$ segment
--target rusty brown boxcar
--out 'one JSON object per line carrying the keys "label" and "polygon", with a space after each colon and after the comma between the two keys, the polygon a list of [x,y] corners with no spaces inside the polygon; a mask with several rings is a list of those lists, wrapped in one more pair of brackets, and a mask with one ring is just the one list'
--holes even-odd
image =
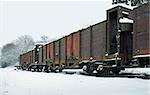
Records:
{"label": "rusty brown boxcar", "polygon": [[75,32],[71,35],[73,35],[72,41],[73,39],[72,43],[73,47],[72,45],[73,53],[73,57],[74,55],[75,59],[79,59],[80,55],[80,31],[76,32]]}
{"label": "rusty brown boxcar", "polygon": [[74,65],[78,64],[81,58],[79,57],[81,57],[80,54],[80,37],[81,39],[80,35],[80,31],[72,33],[72,60],[74,64],[72,65]]}
{"label": "rusty brown boxcar", "polygon": [[134,9],[132,15],[133,13],[133,21],[134,19],[133,30],[134,34],[133,35],[133,58],[134,58],[138,59],[138,63],[142,66],[147,65],[149,65],[150,59],[150,6],[149,8],[150,4],[150,3],[143,5]]}
{"label": "rusty brown boxcar", "polygon": [[66,52],[67,62],[65,62],[69,65],[71,62],[72,64],[72,49],[73,51],[72,46],[72,34],[71,34],[67,36],[66,37],[66,41],[67,39],[66,44]]}
{"label": "rusty brown boxcar", "polygon": [[24,64],[24,65],[28,67],[31,63],[31,51],[28,51],[25,55],[24,59],[25,57]]}
{"label": "rusty brown boxcar", "polygon": [[31,60],[30,62],[32,65],[33,61],[33,50],[31,50],[30,52],[30,56]]}
{"label": "rusty brown boxcar", "polygon": [[66,37],[64,37],[60,39],[60,62],[61,64],[65,64],[66,62]]}
{"label": "rusty brown boxcar", "polygon": [[133,46],[134,50],[133,48],[133,54],[134,56],[141,55],[150,54],[150,27],[149,29],[150,25],[150,7],[149,9],[150,3],[147,4],[134,9],[133,11],[134,27],[133,26],[134,30]]}
{"label": "rusty brown boxcar", "polygon": [[44,45],[43,48],[43,64],[47,63],[46,62],[47,52],[47,47],[46,49],[47,45]]}
{"label": "rusty brown boxcar", "polygon": [[46,61],[49,61],[50,59],[50,44],[49,42],[46,46],[46,50],[47,48],[46,53]]}
{"label": "rusty brown boxcar", "polygon": [[54,62],[55,64],[59,64],[60,62],[60,40],[56,40],[58,41],[54,41]]}
{"label": "rusty brown boxcar", "polygon": [[27,53],[23,53],[25,54],[20,55],[20,61],[21,63],[20,64],[24,70],[26,69],[27,65]]}
{"label": "rusty brown boxcar", "polygon": [[24,58],[23,56],[24,60],[24,63],[28,62],[27,61],[27,53],[23,54]]}
{"label": "rusty brown boxcar", "polygon": [[27,56],[27,64],[30,64],[31,62],[31,53],[32,52],[28,51]]}
{"label": "rusty brown boxcar", "polygon": [[27,52],[26,55],[26,64],[29,64],[29,52]]}
{"label": "rusty brown boxcar", "polygon": [[27,64],[28,60],[28,57],[26,52],[24,55],[24,64]]}
{"label": "rusty brown boxcar", "polygon": [[91,46],[91,27],[88,27],[88,28],[81,30],[81,53],[80,51],[81,55],[81,60],[89,60],[91,56],[91,49],[92,51]]}
{"label": "rusty brown boxcar", "polygon": [[32,64],[33,57],[32,52],[32,50],[28,52],[30,52],[30,64]]}
{"label": "rusty brown boxcar", "polygon": [[50,44],[50,58],[53,63],[54,63],[54,52],[55,54],[54,49],[54,42],[53,42],[51,43]]}
{"label": "rusty brown boxcar", "polygon": [[92,27],[92,37],[91,35],[92,39],[92,56],[94,60],[101,60],[101,61],[105,59],[106,47],[106,21],[103,21],[103,22],[96,24],[93,26]]}
{"label": "rusty brown boxcar", "polygon": [[35,49],[33,49],[32,52],[32,63],[35,63]]}

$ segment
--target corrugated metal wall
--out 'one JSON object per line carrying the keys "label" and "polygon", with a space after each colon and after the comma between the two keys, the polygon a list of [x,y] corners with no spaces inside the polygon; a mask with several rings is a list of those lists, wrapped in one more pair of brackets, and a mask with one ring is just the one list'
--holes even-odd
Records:
{"label": "corrugated metal wall", "polygon": [[32,50],[30,52],[30,64],[33,63],[33,59]]}
{"label": "corrugated metal wall", "polygon": [[150,3],[148,4],[147,4],[137,8],[133,11],[134,17],[133,16],[134,22],[134,28],[133,26],[134,30],[133,47],[133,52],[134,50],[133,54],[136,55],[146,54],[150,54],[150,27],[149,29],[150,25]]}
{"label": "corrugated metal wall", "polygon": [[81,31],[81,56],[82,60],[89,59],[91,56],[91,28],[88,28]]}
{"label": "corrugated metal wall", "polygon": [[72,43],[73,41],[73,47],[72,45],[73,49],[73,56],[76,57],[80,57],[80,32],[77,32],[73,33],[73,39]]}
{"label": "corrugated metal wall", "polygon": [[54,43],[53,41],[50,45],[50,57],[53,63],[54,61]]}
{"label": "corrugated metal wall", "polygon": [[46,63],[47,51],[46,45],[44,45],[43,48],[43,63]]}
{"label": "corrugated metal wall", "polygon": [[102,22],[93,26],[92,27],[92,57],[97,60],[101,60],[104,59],[105,55],[106,47],[105,48],[106,44],[106,29],[107,25],[106,27],[106,21]]}
{"label": "corrugated metal wall", "polygon": [[32,63],[35,63],[35,49],[33,49],[32,52]]}
{"label": "corrugated metal wall", "polygon": [[69,59],[72,55],[72,34],[68,36],[67,37],[67,42],[66,47],[67,45],[66,49],[67,59]]}
{"label": "corrugated metal wall", "polygon": [[65,37],[61,39],[60,40],[60,63],[65,63],[66,61],[66,38]]}
{"label": "corrugated metal wall", "polygon": [[23,65],[26,61],[27,63],[27,58],[26,54],[27,53],[23,54]]}
{"label": "corrugated metal wall", "polygon": [[47,50],[46,55],[47,55],[46,58],[47,62],[50,58],[50,47],[49,49],[50,44],[47,44],[46,47]]}
{"label": "corrugated metal wall", "polygon": [[60,48],[60,44],[59,40],[58,40],[54,42],[54,47],[55,57],[54,61],[55,59],[55,64],[59,64],[60,58],[60,50],[59,46]]}
{"label": "corrugated metal wall", "polygon": [[28,65],[29,64],[31,64],[31,54],[30,50],[27,54]]}

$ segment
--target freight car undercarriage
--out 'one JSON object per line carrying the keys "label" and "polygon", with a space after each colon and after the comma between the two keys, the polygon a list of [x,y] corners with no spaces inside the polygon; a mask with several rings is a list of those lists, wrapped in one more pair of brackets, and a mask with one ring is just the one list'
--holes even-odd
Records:
{"label": "freight car undercarriage", "polygon": [[[135,62],[137,64],[133,64],[133,63],[130,65],[119,65],[121,64],[116,65],[115,60],[111,61],[104,62],[100,61],[90,61],[90,60],[87,62],[80,63],[75,67],[78,67],[74,69],[81,69],[89,75],[94,75],[92,74],[96,73],[96,75],[101,76],[114,76],[119,75],[121,70],[125,70],[127,68],[133,68],[142,67]],[[27,67],[21,66],[14,66],[17,67],[19,69],[30,71],[35,72],[45,72],[50,73],[48,72],[53,72],[58,73],[56,72],[61,72],[66,69],[70,69],[68,68],[67,68],[63,65],[57,64],[53,65],[55,64],[48,65],[44,64],[46,65],[40,64],[42,65],[38,64],[33,64]],[[148,65],[147,66],[148,68]]]}
{"label": "freight car undercarriage", "polygon": [[[61,71],[61,72],[67,74],[73,74],[77,73],[77,74],[89,76],[104,77],[116,77],[131,78],[137,78],[146,79],[150,79],[150,75],[146,74],[147,73],[140,74],[136,73],[138,74],[126,73],[118,73],[122,70],[125,70],[125,68],[137,68],[134,66],[114,66],[116,65],[110,66],[103,66],[101,62],[87,62],[88,66],[87,64],[88,67],[83,67],[83,72],[79,72],[77,71],[81,69],[74,69],[74,71],[69,71],[69,70],[73,70],[71,69],[64,69],[64,70],[64,72],[62,68]],[[23,67],[21,66],[15,66],[18,70],[25,70],[35,72],[48,72],[46,73],[53,72],[58,73],[60,72],[57,67],[57,70],[55,67],[55,70],[53,69],[54,70],[50,69],[51,68],[47,65],[31,65],[33,66],[29,66],[31,67],[27,69],[23,69]],[[66,70],[67,70],[66,72],[65,70]]]}
{"label": "freight car undercarriage", "polygon": [[[61,72],[62,72],[62,70],[63,68],[57,65],[56,66],[50,65],[46,65],[40,64],[42,65],[38,64],[36,65],[34,64],[32,65],[31,65],[27,67],[25,67],[27,68],[22,70],[24,70],[36,72],[43,72],[43,71],[48,73],[51,72],[58,72],[56,71]],[[24,67],[20,67],[20,66],[18,67],[22,69]]]}

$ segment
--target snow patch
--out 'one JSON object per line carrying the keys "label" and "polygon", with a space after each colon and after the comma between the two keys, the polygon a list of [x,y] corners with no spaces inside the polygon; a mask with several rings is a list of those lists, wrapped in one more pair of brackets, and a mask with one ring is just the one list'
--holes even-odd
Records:
{"label": "snow patch", "polygon": [[140,74],[149,74],[150,76],[150,68],[129,68],[127,69],[126,69],[123,71],[120,72],[127,73]]}
{"label": "snow patch", "polygon": [[111,9],[115,7],[120,6],[133,10],[133,9],[137,7],[135,6],[127,5],[122,3],[118,3],[118,4],[111,5],[111,6],[107,8],[107,10]]}
{"label": "snow patch", "polygon": [[118,21],[121,23],[133,23],[133,20],[126,18],[122,18]]}
{"label": "snow patch", "polygon": [[101,95],[99,94],[104,95],[149,95],[150,93],[150,81],[148,80],[137,79],[119,78],[104,78],[87,76],[77,75],[76,74],[70,75],[63,74],[57,73],[30,72],[26,71],[19,71],[11,70],[8,68],[4,69],[6,70],[0,70],[0,95]]}

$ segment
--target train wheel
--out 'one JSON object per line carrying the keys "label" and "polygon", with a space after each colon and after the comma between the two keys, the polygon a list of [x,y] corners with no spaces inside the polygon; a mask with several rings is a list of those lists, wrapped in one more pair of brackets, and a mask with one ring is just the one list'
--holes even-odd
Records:
{"label": "train wheel", "polygon": [[95,65],[91,63],[88,63],[87,65],[86,72],[90,75],[92,75],[94,70],[95,70]]}
{"label": "train wheel", "polygon": [[96,70],[98,74],[102,75],[104,72],[104,70],[103,65],[99,65],[97,69]]}
{"label": "train wheel", "polygon": [[59,69],[59,72],[62,72],[62,69]]}
{"label": "train wheel", "polygon": [[121,70],[119,68],[115,68],[112,70],[113,74],[118,75]]}
{"label": "train wheel", "polygon": [[102,76],[106,76],[110,75],[111,70],[109,68],[105,67],[102,66],[104,65],[99,65],[97,69],[97,71],[98,75]]}

